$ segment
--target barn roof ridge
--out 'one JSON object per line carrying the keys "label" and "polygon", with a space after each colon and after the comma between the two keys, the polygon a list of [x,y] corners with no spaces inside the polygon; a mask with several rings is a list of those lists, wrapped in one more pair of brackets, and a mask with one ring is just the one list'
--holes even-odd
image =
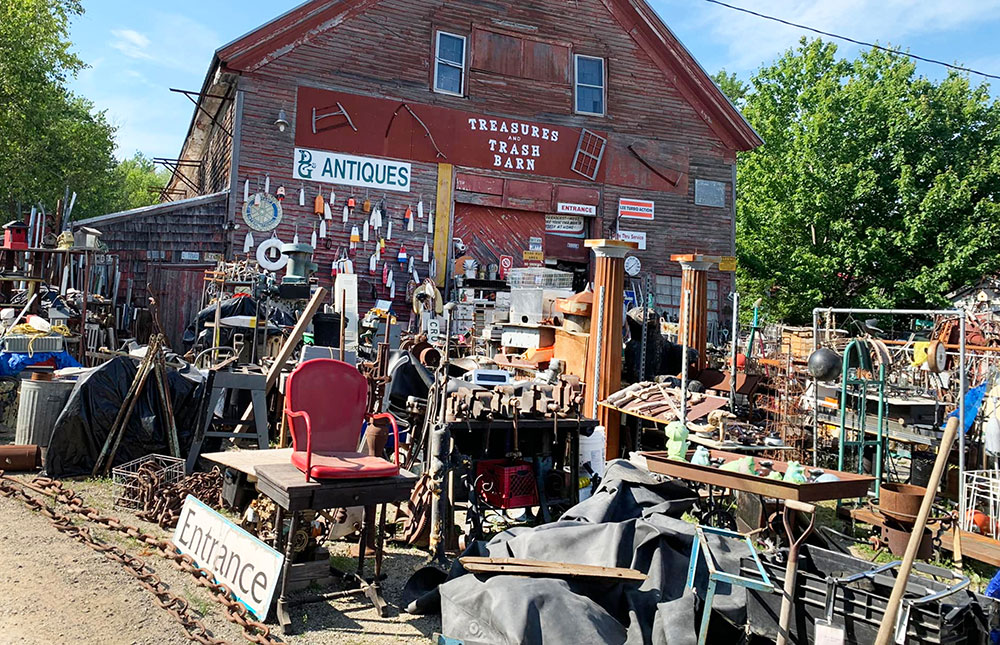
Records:
{"label": "barn roof ridge", "polygon": [[[700,116],[724,142],[734,150],[745,151],[760,146],[764,142],[735,106],[718,87],[696,59],[645,0],[600,0],[622,27],[654,61],[667,78],[694,107]],[[379,0],[308,0],[219,48],[215,53],[216,60],[226,69],[234,71],[254,71],[285,54],[314,36],[335,28],[356,14],[379,2]]]}

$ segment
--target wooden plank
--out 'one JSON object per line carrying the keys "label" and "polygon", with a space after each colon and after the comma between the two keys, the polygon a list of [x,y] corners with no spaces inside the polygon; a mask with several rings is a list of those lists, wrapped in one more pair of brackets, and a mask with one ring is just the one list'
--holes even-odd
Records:
{"label": "wooden plank", "polygon": [[261,450],[233,450],[202,454],[201,458],[238,471],[256,478],[254,468],[258,466],[273,464],[290,463],[292,448],[285,449]]}
{"label": "wooden plank", "polygon": [[[322,304],[328,293],[324,287],[318,287],[293,329],[267,373],[265,384],[265,396],[269,394],[273,387],[277,384],[278,378],[302,337],[311,320]],[[236,433],[244,432],[250,427],[248,423],[253,415],[252,406],[248,405],[241,418],[241,425],[234,429]]]}
{"label": "wooden plank", "polygon": [[[1000,567],[1000,541],[994,540],[986,536],[962,530],[960,531],[961,553],[963,557],[968,557],[990,565]],[[867,508],[860,508],[851,510],[851,517],[856,521],[882,528],[884,521],[880,516]],[[950,552],[954,552],[954,530],[949,530],[942,533],[941,538],[942,548]],[[940,528],[940,522],[929,522],[927,526],[934,535]]]}
{"label": "wooden plank", "polygon": [[634,569],[606,567],[580,564],[509,558],[469,557],[460,557],[460,562],[469,572],[478,573],[553,577],[573,577],[594,578],[642,583],[647,579],[646,575]]}

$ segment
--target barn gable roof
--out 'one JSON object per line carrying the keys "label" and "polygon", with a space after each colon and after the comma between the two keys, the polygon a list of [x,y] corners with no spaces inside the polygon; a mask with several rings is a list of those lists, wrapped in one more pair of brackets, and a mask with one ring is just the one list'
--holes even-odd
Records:
{"label": "barn gable roof", "polygon": [[[676,87],[721,140],[734,150],[745,151],[761,145],[763,141],[741,114],[716,85],[694,57],[671,31],[645,0],[601,0],[617,21],[652,59],[672,84]],[[336,27],[378,3],[378,0],[309,0],[222,47],[216,53],[216,60],[228,70],[249,72],[258,69],[316,36]]]}

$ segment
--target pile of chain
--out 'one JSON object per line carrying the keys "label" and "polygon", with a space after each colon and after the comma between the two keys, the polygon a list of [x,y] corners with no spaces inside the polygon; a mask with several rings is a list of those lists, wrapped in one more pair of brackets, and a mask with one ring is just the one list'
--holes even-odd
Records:
{"label": "pile of chain", "polygon": [[222,494],[223,476],[218,467],[207,473],[197,473],[187,476],[175,483],[161,488],[159,473],[154,467],[147,470],[145,465],[139,469],[139,497],[142,502],[142,510],[135,514],[140,518],[156,524],[165,529],[173,529],[177,523],[186,497],[190,494],[217,511],[222,505]]}
{"label": "pile of chain", "polygon": [[192,575],[198,586],[206,588],[216,601],[223,606],[228,619],[242,629],[244,637],[253,644],[268,645],[284,642],[265,625],[254,619],[245,606],[238,601],[228,586],[214,582],[214,574],[207,569],[200,568],[189,555],[179,553],[171,541],[144,532],[115,518],[103,515],[96,508],[85,506],[82,498],[59,482],[46,478],[36,478],[29,483],[6,477],[0,470],[0,495],[19,499],[32,509],[40,512],[52,522],[56,529],[87,545],[110,560],[117,562],[144,587],[156,596],[157,603],[182,625],[190,639],[203,644],[226,645],[227,641],[213,637],[201,621],[194,619],[189,612],[189,602],[168,592],[168,587],[143,560],[133,556],[117,546],[107,544],[93,537],[89,528],[75,526],[70,518],[27,492],[31,491],[46,496],[67,507],[68,511],[103,527],[135,539],[145,544],[150,551],[170,560],[174,568]]}

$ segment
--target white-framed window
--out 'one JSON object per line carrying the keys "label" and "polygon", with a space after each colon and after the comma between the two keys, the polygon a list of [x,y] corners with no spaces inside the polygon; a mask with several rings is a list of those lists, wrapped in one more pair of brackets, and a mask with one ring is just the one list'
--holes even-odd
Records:
{"label": "white-framed window", "polygon": [[[671,322],[678,322],[681,304],[682,280],[681,276],[667,276],[657,275],[655,286],[655,296],[656,308]],[[707,285],[707,294],[708,322],[710,326],[719,324],[720,301],[719,296],[719,282],[715,280],[708,280]]]}
{"label": "white-framed window", "polygon": [[467,37],[439,31],[436,34],[434,82],[434,92],[460,96],[464,96],[464,87],[466,68],[466,51]]}
{"label": "white-framed window", "polygon": [[605,100],[606,96],[605,87],[606,83],[605,68],[605,62],[603,58],[589,56],[577,54],[574,61],[575,73],[575,113],[603,116],[606,114]]}
{"label": "white-framed window", "polygon": [[657,275],[655,286],[655,299],[656,307],[666,318],[669,322],[678,322],[679,316],[681,301],[681,292],[682,278],[679,276],[669,276]]}

